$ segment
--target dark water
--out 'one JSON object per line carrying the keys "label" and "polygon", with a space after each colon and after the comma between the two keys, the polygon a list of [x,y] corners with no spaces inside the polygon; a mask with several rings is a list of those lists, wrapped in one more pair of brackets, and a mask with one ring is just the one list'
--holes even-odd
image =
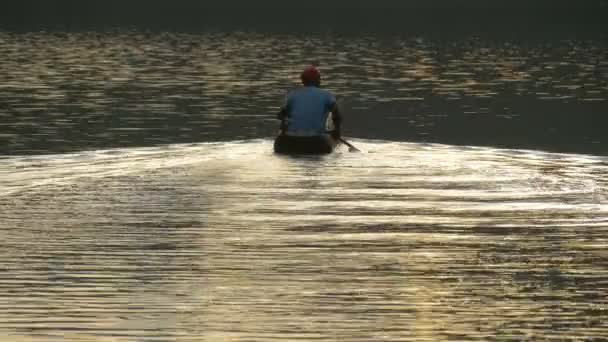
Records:
{"label": "dark water", "polygon": [[[305,33],[263,33],[251,30],[186,32],[122,30],[0,32],[0,340],[13,341],[520,341],[602,341],[608,339],[608,166],[606,133],[608,54],[602,35],[563,35],[549,39],[463,35],[448,39],[434,35]],[[335,154],[322,157],[283,157],[272,154],[272,138],[278,129],[274,115],[286,90],[296,85],[299,69],[314,59],[320,61],[326,87],[337,94],[345,115],[345,134],[363,153],[350,153],[342,146]]]}
{"label": "dark water", "polygon": [[386,140],[531,148],[555,151],[605,154],[607,149],[604,131],[608,109],[608,50],[603,38],[560,39],[535,41],[462,37],[449,40],[421,36],[407,37],[397,35],[269,34],[242,31],[190,33],[130,31],[0,33],[0,49],[4,52],[0,64],[0,154],[33,154],[103,148],[272,137],[278,129],[274,117],[286,91],[297,85],[299,70],[313,59],[321,64],[326,87],[337,94],[346,117],[345,132],[348,136]]}

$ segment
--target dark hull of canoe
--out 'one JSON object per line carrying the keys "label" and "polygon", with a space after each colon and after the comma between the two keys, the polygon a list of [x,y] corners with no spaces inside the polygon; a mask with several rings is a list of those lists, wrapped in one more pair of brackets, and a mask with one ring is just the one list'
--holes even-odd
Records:
{"label": "dark hull of canoe", "polygon": [[284,154],[327,154],[332,152],[337,144],[337,142],[328,135],[308,137],[298,137],[294,136],[280,135],[275,139],[274,148],[275,153]]}

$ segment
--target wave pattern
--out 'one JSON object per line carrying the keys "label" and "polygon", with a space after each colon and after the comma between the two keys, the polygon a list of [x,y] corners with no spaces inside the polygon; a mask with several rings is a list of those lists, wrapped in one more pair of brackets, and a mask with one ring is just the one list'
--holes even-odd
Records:
{"label": "wave pattern", "polygon": [[0,165],[0,268],[0,336],[15,341],[166,341],[310,341],[382,341],[607,339],[608,269],[606,250],[608,238],[607,159],[600,157],[485,148],[359,140],[352,141],[365,153],[340,152],[325,157],[285,157],[273,155],[269,140],[242,141],[113,150],[44,156],[6,157]]}
{"label": "wave pattern", "polygon": [[426,36],[310,34],[264,34],[252,32],[212,32],[190,33],[129,31],[91,32],[41,32],[19,33],[0,31],[0,48],[4,52],[0,64],[0,153],[13,155],[68,152],[81,150],[259,138],[273,136],[278,129],[274,117],[287,91],[297,85],[300,69],[315,60],[319,62],[325,76],[324,85],[337,94],[345,116],[345,133],[351,136],[384,140],[537,148],[562,152],[607,153],[603,129],[608,97],[608,56],[605,41],[601,39],[561,39],[553,41],[524,41],[512,39],[467,38],[441,39]]}

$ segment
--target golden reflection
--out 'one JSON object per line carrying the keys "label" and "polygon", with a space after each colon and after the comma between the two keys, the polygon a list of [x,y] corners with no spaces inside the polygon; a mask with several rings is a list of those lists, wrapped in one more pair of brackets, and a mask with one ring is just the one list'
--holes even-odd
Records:
{"label": "golden reflection", "polygon": [[[359,108],[400,99],[425,105],[429,98],[477,100],[495,99],[512,86],[542,102],[581,94],[583,100],[598,101],[607,90],[593,75],[589,60],[572,71],[578,79],[550,85],[579,55],[571,55],[567,64],[554,63],[538,49],[485,46],[480,41],[466,42],[467,46],[444,47],[449,53],[423,40],[404,40],[396,52],[371,39],[348,39],[340,55],[321,42],[307,42],[304,49],[298,40],[245,33],[223,34],[146,34],[127,31],[111,35],[33,33],[18,35],[1,32],[0,43],[5,54],[0,66],[0,97],[13,111],[0,113],[12,149],[32,153],[56,139],[71,140],[60,131],[75,134],[89,126],[98,127],[75,139],[79,144],[102,139],[131,146],[138,133],[159,147],[109,149],[63,154],[3,157],[0,166],[0,265],[3,271],[0,291],[0,339],[20,341],[87,340],[210,340],[305,340],[346,341],[529,340],[606,338],[605,252],[608,228],[606,194],[608,164],[606,158],[475,147],[354,140],[364,154],[348,153],[346,148],[323,158],[274,156],[270,140],[231,141],[244,130],[266,127],[269,114],[294,82],[292,78],[313,53],[329,68],[334,92],[363,99]],[[231,142],[165,145],[182,132],[191,141],[204,140],[211,133]],[[436,124],[449,115],[422,107],[428,118],[438,118]],[[483,105],[467,107],[467,115],[490,111]],[[251,119],[251,127],[243,127],[244,120],[229,126],[234,117]],[[407,107],[398,107],[391,115],[399,118]],[[168,126],[170,134],[154,136]],[[186,134],[200,126],[199,135]]]}
{"label": "golden reflection", "polygon": [[[549,337],[555,324],[575,325],[566,335],[575,338],[595,333],[602,323],[591,316],[575,316],[575,311],[604,305],[602,293],[593,284],[603,277],[600,266],[608,208],[597,200],[605,189],[606,162],[601,158],[496,149],[354,141],[360,149],[374,153],[351,154],[345,149],[324,157],[289,157],[273,155],[270,140],[125,150],[111,150],[79,154],[7,159],[4,195],[0,204],[4,216],[0,257],[10,276],[2,281],[3,314],[0,330],[11,332],[26,327],[51,336],[74,324],[80,327],[73,340],[101,339],[110,334],[125,340],[156,337],[160,332],[177,340],[201,339],[327,340],[331,341],[388,340],[422,340]],[[561,301],[561,315],[551,309],[555,299]]]}

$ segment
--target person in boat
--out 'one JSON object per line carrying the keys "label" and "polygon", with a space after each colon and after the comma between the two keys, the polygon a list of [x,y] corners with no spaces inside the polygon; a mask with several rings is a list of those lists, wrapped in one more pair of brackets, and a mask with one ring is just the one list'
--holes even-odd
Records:
{"label": "person in boat", "polygon": [[[275,141],[275,151],[279,152],[312,153],[330,153],[341,137],[341,124],[342,120],[336,99],[330,92],[321,88],[321,72],[314,66],[308,66],[301,74],[302,86],[288,93],[285,104],[277,115],[281,122],[281,129],[280,134]],[[330,115],[333,123],[333,130],[327,133],[327,122]]]}

